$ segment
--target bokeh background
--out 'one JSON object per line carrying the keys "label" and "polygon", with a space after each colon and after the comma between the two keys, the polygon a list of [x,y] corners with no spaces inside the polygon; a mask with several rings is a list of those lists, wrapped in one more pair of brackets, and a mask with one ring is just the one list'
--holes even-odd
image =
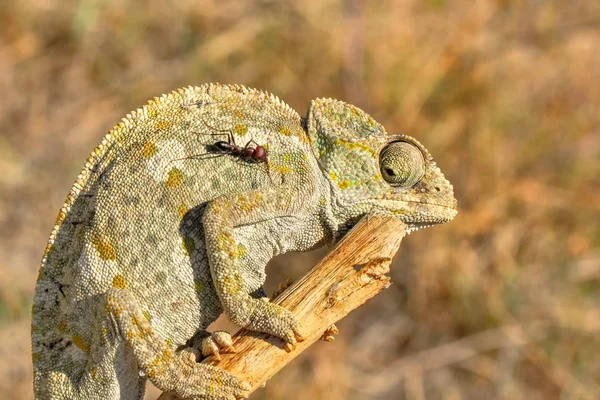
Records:
{"label": "bokeh background", "polygon": [[[599,399],[600,391],[600,2],[588,0],[439,0],[365,1],[353,0],[243,1],[221,0],[123,1],[1,0],[0,15],[0,398],[32,399],[29,346],[30,307],[39,261],[59,207],[92,148],[121,117],[156,96],[182,86],[211,82],[238,83],[271,91],[304,115],[310,100],[319,96],[342,99],[363,108],[391,132],[412,134],[429,149],[454,186],[461,212],[452,223],[414,233],[404,241],[391,272],[395,284],[339,324],[341,332],[334,343],[318,343],[270,381],[252,399]],[[282,257],[271,262],[268,287],[301,275],[322,256],[322,252]],[[150,387],[147,398],[155,399],[158,392]]]}

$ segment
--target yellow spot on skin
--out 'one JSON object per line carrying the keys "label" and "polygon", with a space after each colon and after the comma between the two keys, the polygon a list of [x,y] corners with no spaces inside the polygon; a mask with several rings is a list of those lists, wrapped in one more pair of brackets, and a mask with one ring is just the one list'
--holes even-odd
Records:
{"label": "yellow spot on skin", "polygon": [[243,124],[238,124],[240,125],[236,125],[233,130],[234,130],[235,133],[240,136],[244,136],[247,133],[248,129],[247,125]]}
{"label": "yellow spot on skin", "polygon": [[194,239],[193,239],[189,237],[186,237],[182,239],[182,246],[186,255],[190,256],[193,252],[195,249],[195,244]]}
{"label": "yellow spot on skin", "polygon": [[252,197],[248,197],[245,195],[239,195],[237,201],[237,205],[241,211],[242,210],[248,212],[252,211],[261,205],[262,205],[262,196],[256,192],[255,192]]}
{"label": "yellow spot on skin", "polygon": [[143,316],[149,321],[151,321],[151,317],[148,311],[144,310],[145,311],[142,311]]}
{"label": "yellow spot on skin", "polygon": [[117,257],[117,252],[115,246],[111,243],[109,238],[104,235],[95,235],[92,240],[93,244],[101,259],[106,260],[115,260]]}
{"label": "yellow spot on skin", "polygon": [[125,278],[122,275],[118,274],[114,276],[112,280],[112,286],[115,288],[119,289],[123,289],[127,286],[127,282]]}
{"label": "yellow spot on skin", "polygon": [[284,309],[281,307],[276,307],[271,303],[269,303],[269,309],[275,312],[275,315],[279,316],[283,314]]}
{"label": "yellow spot on skin", "polygon": [[242,258],[246,256],[246,249],[245,247],[240,245],[239,247],[238,245],[238,257]]}
{"label": "yellow spot on skin", "polygon": [[150,141],[147,141],[144,145],[142,151],[142,155],[146,158],[150,158],[154,156],[158,152],[158,148],[155,144]]}
{"label": "yellow spot on skin", "polygon": [[291,136],[292,135],[292,131],[288,128],[284,126],[280,126],[278,129],[278,132],[283,135],[287,136]]}
{"label": "yellow spot on skin", "polygon": [[233,238],[230,234],[222,233],[218,235],[217,240],[219,249],[225,249],[233,247],[231,246],[236,246],[235,240]]}
{"label": "yellow spot on skin", "polygon": [[235,274],[230,274],[226,276],[225,276],[223,280],[223,286],[224,292],[229,293],[236,293],[240,291],[241,287],[241,278],[239,275]]}
{"label": "yellow spot on skin", "polygon": [[134,326],[138,328],[139,331],[138,336],[140,338],[144,338],[148,334],[152,332],[149,328],[148,330],[149,325],[147,324],[142,324],[136,317],[132,317],[131,321]]}
{"label": "yellow spot on skin", "polygon": [[162,120],[157,123],[157,128],[160,129],[165,129],[170,127],[171,126],[171,122],[167,120]]}
{"label": "yellow spot on skin", "polygon": [[241,257],[240,252],[244,252],[245,255],[245,249],[242,251],[240,251],[240,248],[235,241],[231,235],[220,233],[217,239],[218,249],[226,252],[230,258],[234,259]]}
{"label": "yellow spot on skin", "polygon": [[211,204],[210,202],[209,208],[210,212],[215,214],[218,215],[222,213],[225,207],[229,206],[229,203],[227,202],[212,202]]}
{"label": "yellow spot on skin", "polygon": [[361,113],[355,108],[354,107],[350,107],[350,112],[354,115],[358,117],[361,117]]}
{"label": "yellow spot on skin", "polygon": [[179,219],[183,219],[188,210],[188,209],[184,204],[180,204],[177,210],[179,218]]}
{"label": "yellow spot on skin", "polygon": [[349,188],[351,186],[351,182],[347,180],[342,181],[338,182],[338,186],[343,190]]}
{"label": "yellow spot on skin", "polygon": [[147,113],[150,118],[153,118],[157,116],[159,112],[158,113],[158,109],[154,108],[148,108]]}
{"label": "yellow spot on skin", "polygon": [[57,327],[58,327],[59,331],[64,332],[67,330],[67,326],[64,322],[60,322],[62,323],[59,323]]}
{"label": "yellow spot on skin", "polygon": [[82,337],[78,335],[73,335],[72,337],[72,341],[74,345],[75,345],[82,350],[86,352],[90,351],[89,350],[89,346],[86,344],[85,343]]}
{"label": "yellow spot on skin", "polygon": [[334,172],[330,172],[330,174],[329,175],[331,179],[335,181],[336,179],[337,181],[337,174]]}
{"label": "yellow spot on skin", "polygon": [[105,311],[109,314],[114,313],[115,317],[117,317],[118,318],[122,312],[122,308],[114,304],[110,304],[108,301],[105,306]]}
{"label": "yellow spot on skin", "polygon": [[174,188],[175,187],[183,184],[183,178],[184,178],[183,174],[178,168],[174,167],[168,172],[168,178],[166,182],[166,186],[170,188]]}
{"label": "yellow spot on skin", "polygon": [[340,138],[339,138],[334,141],[334,146],[336,146],[345,147],[351,150],[361,150],[365,152],[370,153],[375,158],[376,154],[375,150],[361,143],[347,141]]}
{"label": "yellow spot on skin", "polygon": [[168,338],[165,339],[165,344],[169,347],[173,347],[173,343],[172,339]]}
{"label": "yellow spot on skin", "polygon": [[146,371],[148,378],[153,379],[166,373],[167,367],[171,365],[174,354],[173,350],[170,348],[166,348],[168,349],[163,350],[161,354],[156,357],[155,359],[150,362]]}
{"label": "yellow spot on skin", "polygon": [[277,168],[277,172],[283,175],[284,174],[290,173],[292,170],[289,166],[285,165],[281,165]]}

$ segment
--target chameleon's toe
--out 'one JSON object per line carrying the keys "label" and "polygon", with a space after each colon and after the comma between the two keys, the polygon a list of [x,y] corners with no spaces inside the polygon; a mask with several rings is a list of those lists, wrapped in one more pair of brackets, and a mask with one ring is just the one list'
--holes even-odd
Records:
{"label": "chameleon's toe", "polygon": [[212,334],[212,337],[216,343],[219,347],[225,349],[230,352],[235,353],[236,351],[235,347],[233,345],[233,341],[231,336],[228,332],[224,331],[217,331]]}
{"label": "chameleon's toe", "polygon": [[305,340],[305,337],[301,334],[300,325],[297,319],[291,312],[279,305],[270,302],[262,299],[254,303],[255,308],[252,316],[249,322],[245,327],[254,331],[264,332],[278,337],[282,339],[286,342],[285,348],[288,352],[294,350],[297,343]]}
{"label": "chameleon's toe", "polygon": [[223,350],[234,353],[236,352],[231,336],[228,332],[224,331],[217,331],[202,340],[201,349],[203,357],[214,356],[217,360],[221,360],[220,351]]}
{"label": "chameleon's toe", "polygon": [[299,329],[299,327],[294,327],[293,330],[294,334],[296,339],[299,343],[304,341],[307,339],[301,333]]}
{"label": "chameleon's toe", "polygon": [[339,330],[334,323],[330,327],[325,330],[320,338],[320,340],[330,342],[334,340],[336,335],[339,333]]}
{"label": "chameleon's toe", "polygon": [[291,352],[295,350],[297,343],[304,342],[305,338],[299,331],[297,327],[294,327],[286,333],[282,338],[286,343],[284,348],[287,352]]}

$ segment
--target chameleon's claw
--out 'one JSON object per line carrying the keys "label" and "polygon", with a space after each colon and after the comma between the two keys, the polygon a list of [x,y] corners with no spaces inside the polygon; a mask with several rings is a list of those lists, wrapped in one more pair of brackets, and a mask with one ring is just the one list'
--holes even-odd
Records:
{"label": "chameleon's claw", "polygon": [[301,342],[305,341],[307,339],[296,329],[293,330],[296,341],[300,343]]}
{"label": "chameleon's claw", "polygon": [[292,329],[289,333],[288,337],[286,339],[285,349],[288,353],[296,350],[296,344],[305,341],[306,339],[305,337],[301,335],[297,328],[292,328]]}
{"label": "chameleon's claw", "polygon": [[215,342],[214,341],[212,337],[207,337],[209,338],[204,339],[202,343],[202,354],[204,357],[213,356],[218,360],[222,359],[221,358],[220,355],[219,348]]}
{"label": "chameleon's claw", "polygon": [[285,351],[289,353],[294,351],[296,348],[296,346],[290,343],[286,343],[284,347]]}
{"label": "chameleon's claw", "polygon": [[228,346],[224,346],[224,348],[228,351],[226,352],[233,353],[237,353],[237,352],[236,348],[232,345]]}
{"label": "chameleon's claw", "polygon": [[334,340],[336,335],[339,333],[339,329],[337,328],[335,324],[333,324],[328,328],[324,331],[320,339],[321,340],[325,341],[330,342]]}

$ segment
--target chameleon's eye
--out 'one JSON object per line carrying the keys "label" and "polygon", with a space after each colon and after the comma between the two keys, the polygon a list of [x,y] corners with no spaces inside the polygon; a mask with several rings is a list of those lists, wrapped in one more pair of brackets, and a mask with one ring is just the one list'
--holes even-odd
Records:
{"label": "chameleon's eye", "polygon": [[386,182],[395,187],[411,187],[421,180],[425,172],[425,161],[422,152],[414,145],[410,143],[402,141],[389,143],[380,153],[380,167],[381,173]]}

